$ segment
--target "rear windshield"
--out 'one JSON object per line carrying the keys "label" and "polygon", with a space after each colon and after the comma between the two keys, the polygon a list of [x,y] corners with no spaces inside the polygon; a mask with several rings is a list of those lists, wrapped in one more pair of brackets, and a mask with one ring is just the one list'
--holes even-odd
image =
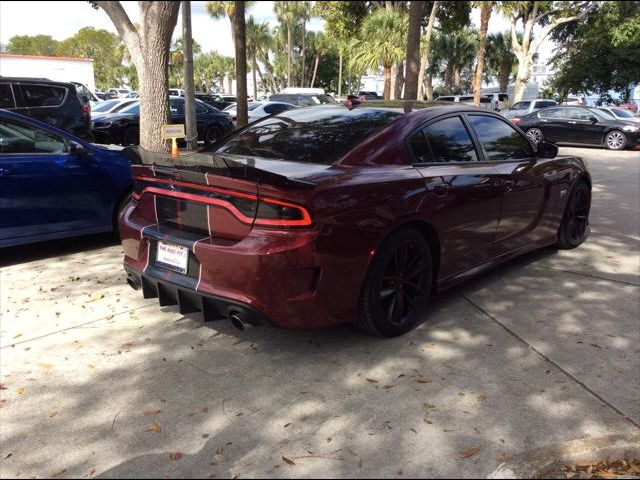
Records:
{"label": "rear windshield", "polygon": [[105,112],[111,108],[119,102],[118,100],[107,100],[109,101],[104,101],[98,104],[92,108],[93,113],[94,112]]}
{"label": "rear windshield", "polygon": [[369,135],[398,118],[402,113],[390,110],[359,109],[351,110],[342,107],[309,109],[291,110],[282,113],[275,117],[270,117],[252,124],[247,128],[228,139],[216,152],[238,155],[256,156],[264,158],[306,163],[332,164]]}

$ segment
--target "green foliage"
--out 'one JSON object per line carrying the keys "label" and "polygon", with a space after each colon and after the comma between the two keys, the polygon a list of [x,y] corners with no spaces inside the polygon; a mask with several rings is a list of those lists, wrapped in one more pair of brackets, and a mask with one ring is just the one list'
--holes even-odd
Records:
{"label": "green foliage", "polygon": [[320,1],[315,3],[312,14],[323,18],[325,22],[325,30],[330,37],[336,41],[344,43],[350,38],[354,37],[357,33],[369,10],[365,1]]}
{"label": "green foliage", "polygon": [[34,36],[22,35],[11,37],[5,48],[6,53],[13,54],[52,56],[56,56],[59,42],[55,40],[49,35],[38,35]]}
{"label": "green foliage", "polygon": [[406,40],[408,25],[408,17],[406,13],[394,10],[378,9],[364,20],[357,39],[352,45],[350,63],[356,71],[363,71],[367,69],[377,69],[379,65],[389,68],[394,64],[403,60],[406,52]]}
{"label": "green foliage", "polygon": [[559,28],[553,35],[554,39],[563,45],[551,60],[557,72],[552,81],[554,86],[561,94],[571,93],[604,92],[611,90],[623,91],[633,82],[637,82],[640,76],[640,2],[603,2],[596,11],[579,22]]}

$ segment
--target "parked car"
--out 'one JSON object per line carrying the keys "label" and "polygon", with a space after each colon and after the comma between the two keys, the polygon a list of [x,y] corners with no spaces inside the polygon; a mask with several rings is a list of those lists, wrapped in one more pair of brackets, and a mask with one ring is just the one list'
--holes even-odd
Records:
{"label": "parked car", "polygon": [[361,101],[374,100],[382,100],[385,98],[384,97],[377,94],[376,92],[372,91],[359,91],[357,95]]}
{"label": "parked car", "polygon": [[636,123],[640,123],[640,118],[628,109],[623,108],[619,107],[601,107],[597,109],[606,112],[615,118],[619,120],[629,121]]}
{"label": "parked car", "polygon": [[185,96],[185,92],[183,89],[171,88],[173,89],[169,89],[168,92],[170,96],[176,96],[183,97]]}
{"label": "parked car", "polygon": [[0,247],[4,247],[67,237],[110,231],[117,227],[117,215],[121,207],[128,201],[132,186],[130,163],[119,150],[103,148],[85,141],[67,132],[35,119],[0,109],[0,202]]}
{"label": "parked car", "polygon": [[543,99],[536,99],[534,100],[522,101],[516,103],[509,108],[500,112],[505,118],[510,118],[520,117],[541,109],[557,105],[557,102],[553,100]]}
{"label": "parked car", "polygon": [[110,97],[111,98],[125,98],[132,92],[128,89],[118,88],[112,88],[108,90]]}
{"label": "parked car", "polygon": [[441,291],[513,257],[552,244],[567,249],[579,246],[588,236],[591,180],[586,164],[577,156],[557,156],[558,148],[550,144],[533,145],[523,132],[495,112],[473,107],[434,105],[406,114],[404,108],[367,107],[365,103],[351,109],[341,105],[294,109],[260,120],[176,164],[170,156],[138,151],[132,158],[135,191],[119,222],[129,285],[144,292],[145,298],[158,297],[161,305],[177,305],[182,313],[202,311],[206,320],[229,318],[238,328],[248,323],[271,323],[284,327],[314,327],[353,322],[369,332],[386,336],[402,335],[419,323],[432,291]]}
{"label": "parked car", "polygon": [[[282,102],[267,101],[269,102],[252,102],[248,103],[248,121],[250,122],[266,116],[280,113],[297,107],[294,105]],[[224,110],[224,111],[230,115],[236,127],[237,115],[237,104],[233,104]]]}
{"label": "parked car", "polygon": [[[495,111],[503,110],[509,108],[509,97],[507,93],[494,93],[490,94],[482,94],[480,98],[480,107],[491,109]],[[435,99],[436,102],[444,102],[461,103],[467,105],[473,105],[474,96],[472,95],[462,95],[440,96]]]}
{"label": "parked car", "polygon": [[636,113],[638,112],[638,106],[636,102],[632,100],[627,101],[629,102],[622,102],[616,105],[622,109],[626,109]]}
{"label": "parked car", "polygon": [[[97,142],[105,144],[136,145],[139,143],[139,127],[140,103],[138,101],[118,112],[92,118],[93,132]],[[214,142],[227,134],[234,128],[230,116],[198,100],[195,100],[198,140],[202,140],[207,144]],[[170,97],[170,115],[171,123],[180,124],[185,124],[184,97]]]}
{"label": "parked car", "polygon": [[200,92],[196,92],[196,98],[219,110],[223,110],[236,102],[236,96],[222,96],[215,94],[211,94]]}
{"label": "parked car", "polygon": [[271,94],[270,101],[288,103],[297,106],[316,106],[328,104],[337,104],[336,100],[331,96],[326,94],[304,93],[276,93],[278,94]]}
{"label": "parked car", "polygon": [[74,84],[75,86],[79,97],[85,96],[88,100],[90,104],[92,109],[98,103],[102,100],[96,96],[87,86],[79,82],[68,82]]}
{"label": "parked car", "polygon": [[113,113],[121,110],[134,103],[138,102],[138,100],[131,98],[118,98],[116,99],[111,99],[101,102],[97,104],[92,109],[91,113],[92,117],[100,116],[109,113]]}
{"label": "parked car", "polygon": [[135,91],[131,91],[125,98],[130,99],[134,99],[139,98],[139,93]]}
{"label": "parked car", "polygon": [[70,83],[55,82],[44,79],[8,77],[0,77],[0,109],[8,109],[24,115],[36,118],[88,140],[93,140],[90,124],[90,116],[91,112],[90,99],[84,95],[79,95],[75,85]]}
{"label": "parked car", "polygon": [[612,150],[621,150],[627,148],[634,148],[640,144],[640,126],[636,123],[629,121],[617,119],[606,112],[594,108],[557,106],[539,110],[526,116],[510,119],[513,123],[517,125],[537,144],[543,141],[566,144],[602,146]]}

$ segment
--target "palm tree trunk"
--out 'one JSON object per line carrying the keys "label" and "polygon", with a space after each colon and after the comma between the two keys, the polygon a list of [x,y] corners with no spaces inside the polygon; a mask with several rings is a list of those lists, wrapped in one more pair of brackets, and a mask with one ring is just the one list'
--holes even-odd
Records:
{"label": "palm tree trunk", "polygon": [[265,81],[259,65],[256,61],[256,65],[255,63],[257,73],[260,80],[260,84],[263,86],[264,89],[265,85]]}
{"label": "palm tree trunk", "polygon": [[404,100],[412,100],[417,98],[419,87],[420,52],[420,32],[423,9],[423,2],[417,1],[412,1],[410,5],[409,16],[409,26],[406,55],[406,80],[404,96]]}
{"label": "palm tree trunk", "polygon": [[304,88],[305,86],[305,52],[305,48],[306,26],[306,19],[303,19],[302,36],[302,65],[301,80],[301,84],[300,86]]}
{"label": "palm tree trunk", "polygon": [[499,71],[499,75],[498,77],[500,92],[506,92],[508,87],[509,80],[510,78],[513,65],[511,58],[505,58],[500,64]]}
{"label": "palm tree trunk", "polygon": [[257,100],[258,95],[257,94],[257,81],[256,74],[257,64],[255,48],[252,54],[252,66],[253,88],[253,96],[254,100]]}
{"label": "palm tree trunk", "polygon": [[385,65],[384,68],[384,98],[385,100],[389,100],[391,96],[391,84],[392,66],[390,65]]}
{"label": "palm tree trunk", "polygon": [[457,91],[460,88],[461,84],[461,67],[459,66],[455,66],[453,72],[453,77],[454,87]]}
{"label": "palm tree trunk", "polygon": [[287,61],[287,87],[291,86],[291,71],[292,49],[291,26],[290,22],[287,22],[287,48],[288,52]]}
{"label": "palm tree trunk", "polygon": [[320,52],[316,52],[315,58],[315,62],[313,71],[313,75],[310,84],[310,88],[313,88],[315,81],[317,70],[320,58]]}
{"label": "palm tree trunk", "polygon": [[242,0],[235,2],[234,21],[235,44],[237,95],[237,123],[238,127],[244,127],[248,122],[247,89],[247,71],[246,48],[245,2]]}
{"label": "palm tree trunk", "polygon": [[473,106],[480,106],[480,100],[484,63],[488,25],[493,6],[493,2],[483,2],[481,9],[480,40],[477,56],[477,64],[473,82],[473,91],[474,95]]}
{"label": "palm tree trunk", "polygon": [[421,62],[419,75],[418,80],[418,85],[417,100],[423,100],[422,90],[424,82],[424,74],[427,67],[429,57],[430,53],[430,48],[433,29],[439,1],[435,0],[433,4],[427,27],[425,38],[425,52],[422,58]]}
{"label": "palm tree trunk", "polygon": [[339,49],[339,69],[338,90],[338,97],[341,97],[342,92],[341,87],[342,89],[342,75],[343,55],[343,51],[341,46]]}

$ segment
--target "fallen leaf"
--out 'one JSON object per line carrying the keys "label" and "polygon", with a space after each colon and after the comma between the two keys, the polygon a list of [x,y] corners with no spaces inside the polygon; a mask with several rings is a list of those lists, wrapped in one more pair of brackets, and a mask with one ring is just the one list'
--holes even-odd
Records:
{"label": "fallen leaf", "polygon": [[91,296],[91,301],[95,301],[100,300],[106,296],[102,293],[100,292],[96,292],[92,295]]}
{"label": "fallen leaf", "polygon": [[56,411],[52,411],[48,413],[48,417],[51,418],[57,415],[58,412]]}
{"label": "fallen leaf", "polygon": [[418,433],[414,428],[410,428],[411,431],[417,434]]}
{"label": "fallen leaf", "polygon": [[331,436],[330,438],[329,436],[326,440],[327,443],[330,443],[332,440]]}
{"label": "fallen leaf", "polygon": [[436,405],[428,403],[424,403],[423,406],[428,409],[435,409],[436,407]]}
{"label": "fallen leaf", "polygon": [[295,462],[292,460],[284,456],[282,456],[282,458],[287,464],[291,465],[295,465]]}
{"label": "fallen leaf", "polygon": [[224,452],[224,448],[220,447],[217,449],[216,450],[216,455],[220,455]]}
{"label": "fallen leaf", "polygon": [[145,416],[153,416],[161,412],[161,410],[157,409],[147,409],[143,412]]}
{"label": "fallen leaf", "polygon": [[285,424],[283,428],[286,428],[290,426],[291,424],[292,423],[288,423],[286,424]]}
{"label": "fallen leaf", "polygon": [[425,423],[429,424],[433,424],[433,422],[428,419],[429,418],[425,416],[425,417],[422,418],[422,421]]}
{"label": "fallen leaf", "polygon": [[8,388],[4,386],[5,385],[0,383],[0,390],[5,390]]}
{"label": "fallen leaf", "polygon": [[386,384],[388,385],[384,385],[383,388],[384,389],[390,389],[396,386],[392,384]]}
{"label": "fallen leaf", "polygon": [[16,334],[13,338],[14,339],[21,337],[23,334],[21,333]]}
{"label": "fallen leaf", "polygon": [[457,430],[453,429],[443,429],[443,432],[448,433],[454,432]]}
{"label": "fallen leaf", "polygon": [[63,475],[67,470],[66,468],[64,469],[63,469],[54,474],[51,475],[51,477],[58,477]]}
{"label": "fallen leaf", "polygon": [[480,401],[484,401],[486,399],[486,395],[482,394],[478,396],[477,395],[476,400],[480,402]]}
{"label": "fallen leaf", "polygon": [[16,390],[16,392],[20,395],[22,395],[24,393],[25,389],[25,387],[18,387]]}
{"label": "fallen leaf", "polygon": [[590,345],[596,348],[601,349],[603,348],[597,344],[593,343],[590,343]]}
{"label": "fallen leaf", "polygon": [[108,320],[111,320],[113,317],[113,315],[111,314],[109,316],[108,314],[105,318]]}
{"label": "fallen leaf", "polygon": [[416,382],[419,383],[427,384],[428,383],[432,383],[433,380],[431,378],[427,377],[422,377],[418,376],[420,377],[416,377]]}
{"label": "fallen leaf", "polygon": [[87,367],[91,369],[95,369],[95,366],[92,364],[87,364]]}
{"label": "fallen leaf", "polygon": [[184,455],[180,452],[171,452],[168,454],[171,461],[176,461],[182,458],[183,456]]}
{"label": "fallen leaf", "polygon": [[473,456],[479,452],[481,448],[477,447],[475,447],[465,451],[458,452],[458,456],[461,458],[468,458]]}
{"label": "fallen leaf", "polygon": [[379,381],[375,379],[369,378],[365,378],[367,382],[374,383],[379,383]]}
{"label": "fallen leaf", "polygon": [[157,433],[161,431],[161,427],[158,423],[154,422],[153,424],[146,429],[145,428],[145,432],[152,432]]}
{"label": "fallen leaf", "polygon": [[201,410],[203,413],[207,413],[208,411],[208,407],[206,406],[201,409]]}

